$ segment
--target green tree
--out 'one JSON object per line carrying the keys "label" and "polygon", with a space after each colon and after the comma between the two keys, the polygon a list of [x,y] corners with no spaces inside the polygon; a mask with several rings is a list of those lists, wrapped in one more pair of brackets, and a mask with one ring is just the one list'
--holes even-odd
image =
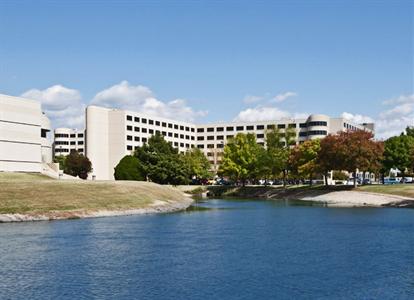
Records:
{"label": "green tree", "polygon": [[65,168],[66,156],[63,155],[59,155],[54,157],[54,161],[55,163],[59,163],[59,168],[60,170],[64,170]]}
{"label": "green tree", "polygon": [[328,175],[330,171],[335,170],[344,170],[345,153],[344,153],[342,145],[340,144],[340,140],[339,136],[335,135],[328,135],[320,141],[320,148],[316,162],[324,176],[325,180],[325,185],[328,185]]}
{"label": "green tree", "polygon": [[115,170],[114,174],[115,180],[130,180],[145,181],[146,179],[142,173],[142,167],[139,160],[134,156],[126,155],[126,156],[121,159],[121,160],[115,168]]}
{"label": "green tree", "polygon": [[283,184],[285,188],[286,182],[289,168],[289,159],[291,147],[295,144],[296,137],[296,133],[295,129],[291,128],[287,128],[283,134],[280,130],[274,125],[274,129],[266,131],[266,146],[268,158],[268,162],[270,165],[271,170],[270,173],[275,177],[282,173],[283,175]]}
{"label": "green tree", "polygon": [[410,136],[414,138],[414,126],[407,126],[406,129],[406,135]]}
{"label": "green tree", "polygon": [[205,179],[211,177],[210,164],[208,160],[204,154],[201,150],[197,148],[192,149],[187,151],[181,155],[181,160],[186,169],[187,174],[189,179],[191,179],[194,177],[198,179]]}
{"label": "green tree", "polygon": [[92,170],[91,163],[88,158],[83,155],[78,153],[76,150],[72,150],[65,160],[65,167],[64,172],[72,176],[78,176],[79,178],[86,179],[88,175],[88,173]]}
{"label": "green tree", "polygon": [[318,154],[321,148],[319,138],[314,140],[309,140],[293,148],[291,152],[290,159],[291,168],[293,169],[295,173],[302,177],[309,178],[310,184],[311,186],[315,174],[317,173],[319,167],[317,163]]}
{"label": "green tree", "polygon": [[383,163],[385,171],[388,171],[392,168],[400,169],[403,178],[405,176],[406,170],[409,170],[413,168],[413,161],[414,137],[407,135],[401,135],[399,136],[395,136],[388,139],[384,142],[384,158]]}
{"label": "green tree", "polygon": [[258,153],[261,146],[257,144],[255,135],[239,133],[230,141],[227,144],[224,148],[223,159],[219,169],[219,174],[230,177],[232,179],[241,181],[244,187],[247,179],[255,178],[258,171]]}
{"label": "green tree", "polygon": [[177,149],[173,148],[171,144],[166,141],[160,133],[157,133],[150,137],[147,143],[135,151],[134,156],[137,157],[141,165],[142,176],[147,179],[160,184],[188,184],[188,175],[186,171],[186,167],[181,160]]}

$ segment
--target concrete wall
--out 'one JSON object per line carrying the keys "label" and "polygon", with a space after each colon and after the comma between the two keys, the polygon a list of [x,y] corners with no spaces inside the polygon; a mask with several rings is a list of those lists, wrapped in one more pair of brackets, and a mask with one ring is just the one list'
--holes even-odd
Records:
{"label": "concrete wall", "polygon": [[50,123],[46,116],[42,114],[40,103],[36,101],[15,97],[4,95],[0,95],[0,171],[41,172],[41,162],[51,162],[52,158],[50,141],[46,138],[41,137],[42,128],[46,133],[50,128]]}

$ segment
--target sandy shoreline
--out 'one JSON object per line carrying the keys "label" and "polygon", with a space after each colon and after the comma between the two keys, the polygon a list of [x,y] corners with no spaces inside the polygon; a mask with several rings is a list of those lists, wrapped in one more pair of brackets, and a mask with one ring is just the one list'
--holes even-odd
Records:
{"label": "sandy shoreline", "polygon": [[414,199],[409,198],[395,195],[373,193],[356,191],[334,191],[321,195],[304,197],[299,200],[306,201],[312,201],[325,203],[327,206],[344,207],[375,207],[394,206],[398,206],[398,204],[408,201],[413,201],[414,204]]}
{"label": "sandy shoreline", "polygon": [[53,211],[42,213],[16,214],[0,214],[0,223],[35,221],[41,221],[62,220],[69,219],[92,218],[116,216],[138,215],[145,214],[166,213],[184,210],[192,204],[194,200],[188,197],[186,197],[184,201],[155,201],[147,207],[143,208],[120,210],[105,210],[87,211],[83,210],[73,211]]}

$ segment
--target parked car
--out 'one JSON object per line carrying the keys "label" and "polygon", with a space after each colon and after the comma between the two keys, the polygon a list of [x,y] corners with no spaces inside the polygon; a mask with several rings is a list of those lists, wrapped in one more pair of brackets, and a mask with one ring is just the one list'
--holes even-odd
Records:
{"label": "parked car", "polygon": [[372,183],[371,179],[365,178],[362,183],[364,185],[368,185],[372,184]]}
{"label": "parked car", "polygon": [[402,178],[400,181],[400,183],[412,183],[414,182],[413,177],[404,177],[406,178]]}
{"label": "parked car", "polygon": [[384,180],[384,184],[396,184],[400,182],[395,178],[385,178]]}

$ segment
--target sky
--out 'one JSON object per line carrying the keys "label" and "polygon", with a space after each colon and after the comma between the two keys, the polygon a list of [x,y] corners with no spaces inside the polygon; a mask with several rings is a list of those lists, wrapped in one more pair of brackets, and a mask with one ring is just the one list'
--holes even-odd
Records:
{"label": "sky", "polygon": [[91,104],[140,111],[166,117],[200,123],[238,120],[247,121],[302,117],[312,113],[320,113],[335,117],[344,116],[356,122],[376,122],[378,139],[401,133],[407,125],[414,125],[414,1],[406,0],[372,1],[368,0],[214,1],[20,1],[0,0],[0,93],[40,100],[54,127],[84,128],[84,108]]}

